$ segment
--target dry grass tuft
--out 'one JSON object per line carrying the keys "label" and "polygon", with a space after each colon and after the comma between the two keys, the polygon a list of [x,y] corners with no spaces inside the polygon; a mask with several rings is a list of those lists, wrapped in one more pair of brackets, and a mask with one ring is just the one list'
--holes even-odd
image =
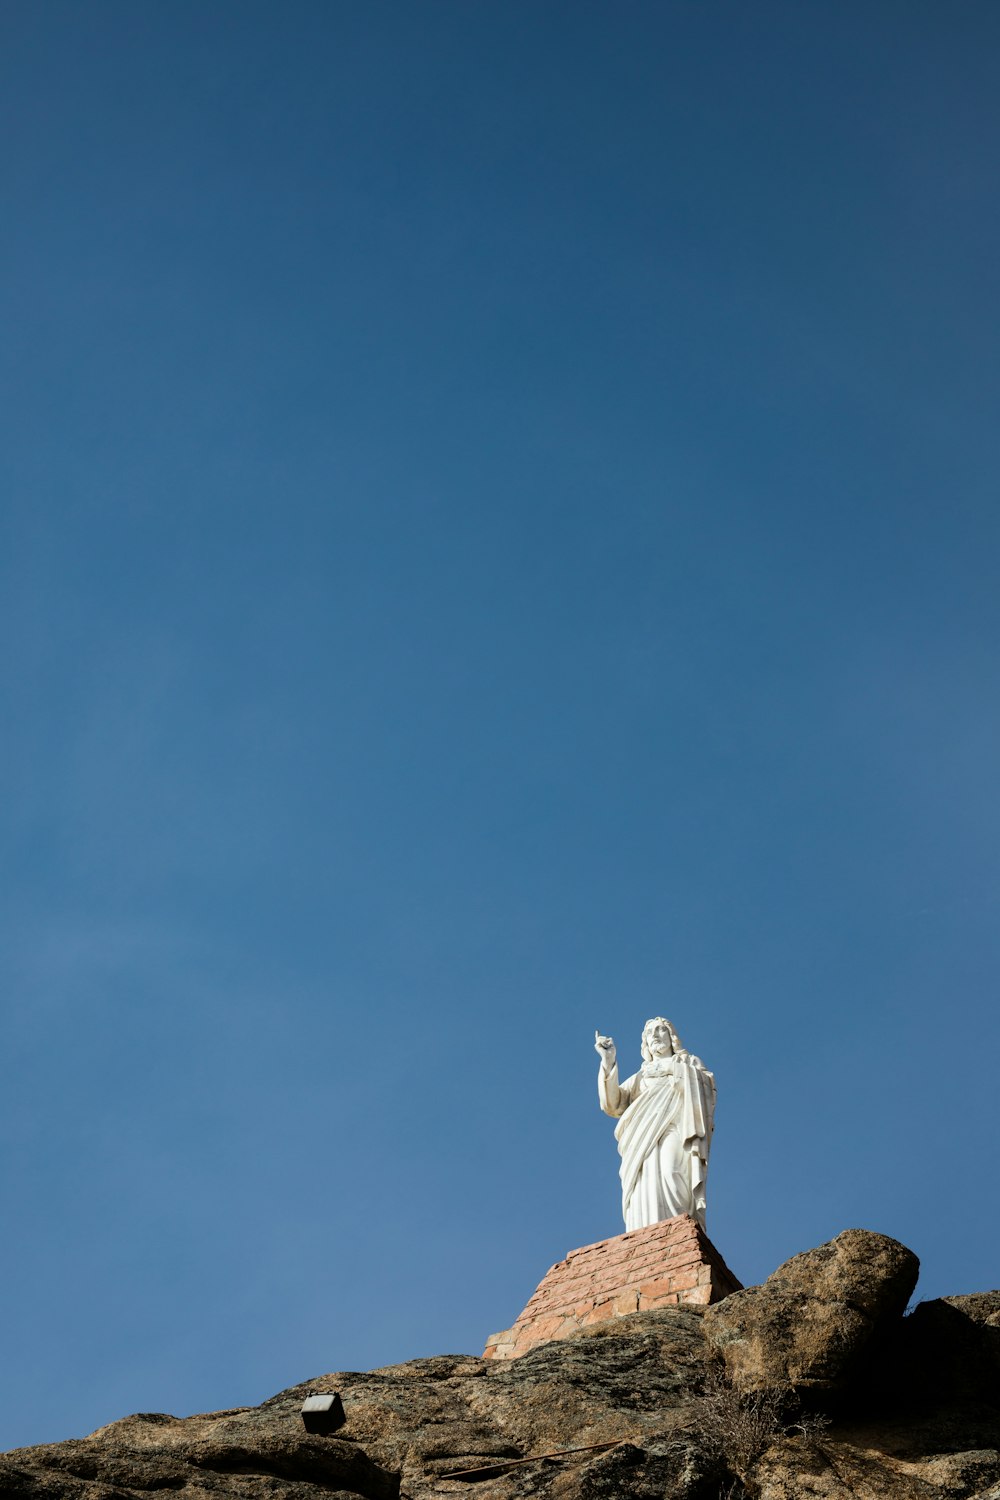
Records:
{"label": "dry grass tuft", "polygon": [[741,1394],[729,1384],[720,1369],[712,1372],[685,1426],[687,1432],[710,1463],[726,1470],[732,1479],[720,1495],[720,1500],[748,1500],[751,1469],[766,1449],[782,1437],[791,1435],[816,1436],[829,1426],[829,1418],[821,1414],[801,1413],[794,1393],[788,1387],[773,1388],[760,1392]]}

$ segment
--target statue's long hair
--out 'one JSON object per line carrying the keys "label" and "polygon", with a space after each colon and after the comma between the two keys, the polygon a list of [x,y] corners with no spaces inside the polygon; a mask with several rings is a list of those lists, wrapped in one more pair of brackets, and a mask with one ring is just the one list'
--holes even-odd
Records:
{"label": "statue's long hair", "polygon": [[663,1017],[656,1017],[647,1021],[643,1029],[641,1047],[641,1055],[644,1062],[653,1062],[653,1054],[649,1042],[649,1036],[653,1028],[661,1024],[666,1027],[670,1035],[672,1053],[676,1055],[683,1050],[682,1045],[675,1029],[671,1022]]}

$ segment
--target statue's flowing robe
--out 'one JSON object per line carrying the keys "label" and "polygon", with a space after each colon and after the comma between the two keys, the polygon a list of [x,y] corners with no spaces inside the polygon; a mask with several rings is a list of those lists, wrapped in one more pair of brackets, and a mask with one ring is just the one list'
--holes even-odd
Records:
{"label": "statue's flowing robe", "polygon": [[620,1120],[615,1132],[621,1158],[622,1201],[626,1230],[637,1229],[677,1215],[690,1214],[705,1228],[705,1183],[714,1116],[716,1092],[714,1077],[696,1056],[683,1052],[643,1065],[641,1071],[619,1084],[617,1066],[599,1074],[599,1094],[602,1111]]}

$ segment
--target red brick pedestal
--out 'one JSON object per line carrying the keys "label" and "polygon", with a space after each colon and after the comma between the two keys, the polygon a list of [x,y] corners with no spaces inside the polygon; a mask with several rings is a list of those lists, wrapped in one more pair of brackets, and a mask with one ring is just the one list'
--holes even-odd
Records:
{"label": "red brick pedestal", "polygon": [[678,1303],[705,1305],[717,1302],[742,1286],[693,1218],[681,1216],[574,1250],[550,1269],[511,1329],[490,1336],[483,1357],[493,1359],[516,1358],[539,1343],[565,1338],[606,1319]]}

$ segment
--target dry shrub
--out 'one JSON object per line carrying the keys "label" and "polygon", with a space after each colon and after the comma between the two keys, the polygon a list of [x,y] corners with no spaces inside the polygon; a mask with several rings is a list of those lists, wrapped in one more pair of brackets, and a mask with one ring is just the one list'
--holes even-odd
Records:
{"label": "dry shrub", "polygon": [[729,1384],[720,1369],[711,1373],[684,1427],[707,1459],[734,1477],[719,1500],[744,1500],[751,1469],[767,1448],[783,1436],[797,1434],[811,1437],[820,1434],[830,1423],[823,1414],[801,1413],[794,1393],[787,1387],[772,1388],[759,1392],[741,1394]]}

